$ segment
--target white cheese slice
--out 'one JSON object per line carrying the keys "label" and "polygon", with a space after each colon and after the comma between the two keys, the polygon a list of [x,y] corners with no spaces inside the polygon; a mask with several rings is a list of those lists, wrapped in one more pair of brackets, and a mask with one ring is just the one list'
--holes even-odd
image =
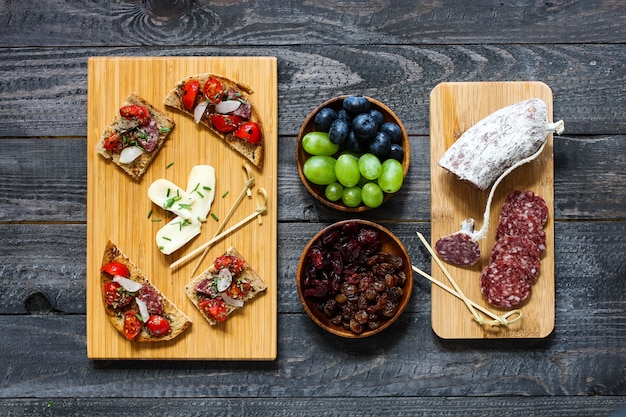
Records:
{"label": "white cheese slice", "polygon": [[187,191],[194,201],[191,207],[191,212],[195,218],[202,222],[206,221],[212,204],[214,200],[216,183],[215,168],[209,165],[195,165],[189,173]]}
{"label": "white cheese slice", "polygon": [[148,188],[148,195],[153,203],[186,219],[189,219],[197,217],[192,212],[192,207],[194,203],[194,198],[188,193],[170,181],[162,178],[154,181]]}
{"label": "white cheese slice", "polygon": [[177,216],[157,232],[156,237],[156,245],[163,254],[168,255],[178,250],[201,232],[201,222],[194,218],[186,219],[180,216]]}

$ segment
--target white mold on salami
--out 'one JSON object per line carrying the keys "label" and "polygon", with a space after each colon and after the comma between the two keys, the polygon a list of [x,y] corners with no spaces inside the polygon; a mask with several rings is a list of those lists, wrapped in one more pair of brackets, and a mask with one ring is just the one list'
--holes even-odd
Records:
{"label": "white mold on salami", "polygon": [[466,181],[481,190],[486,190],[509,168],[526,158],[536,153],[546,141],[548,134],[552,132],[559,134],[563,132],[563,122],[549,123],[547,117],[547,106],[541,99],[533,98],[503,108],[486,117],[471,127],[448,149],[439,162],[440,166],[453,173],[460,179]]}

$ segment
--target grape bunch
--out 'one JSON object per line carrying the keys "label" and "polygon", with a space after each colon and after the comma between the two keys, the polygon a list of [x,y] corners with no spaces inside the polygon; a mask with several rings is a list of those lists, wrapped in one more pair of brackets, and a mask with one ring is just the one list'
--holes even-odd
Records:
{"label": "grape bunch", "polygon": [[401,188],[404,178],[402,163],[404,152],[402,145],[402,130],[397,123],[385,122],[383,114],[378,109],[372,109],[370,101],[365,96],[353,95],[345,98],[339,112],[328,106],[320,109],[313,119],[317,130],[307,133],[302,139],[302,147],[310,156],[303,165],[303,172],[308,181],[325,187],[325,197],[332,202],[341,200],[346,207],[357,207],[362,203],[371,208],[376,208],[382,204],[385,194],[395,193]]}

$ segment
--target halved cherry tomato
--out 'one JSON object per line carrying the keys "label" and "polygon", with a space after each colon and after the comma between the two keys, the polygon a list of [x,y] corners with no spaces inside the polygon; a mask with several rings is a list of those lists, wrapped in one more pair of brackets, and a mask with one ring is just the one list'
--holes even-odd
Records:
{"label": "halved cherry tomato", "polygon": [[239,138],[245,141],[253,144],[258,145],[262,137],[262,133],[260,128],[258,124],[254,122],[245,122],[235,131],[234,135]]}
{"label": "halved cherry tomato", "polygon": [[158,315],[151,315],[148,320],[146,324],[147,329],[153,336],[160,337],[168,334],[171,332],[171,328],[170,324],[167,319],[162,316]]}
{"label": "halved cherry tomato", "polygon": [[221,83],[218,79],[214,78],[209,78],[203,87],[203,93],[206,98],[210,103],[215,104],[219,103],[221,101],[221,97],[223,92],[223,88]]}
{"label": "halved cherry tomato", "polygon": [[238,257],[233,255],[225,254],[216,258],[214,262],[214,266],[217,271],[220,271],[221,269],[228,268],[231,273],[235,275],[242,272],[244,265],[244,261]]}
{"label": "halved cherry tomato", "polygon": [[133,120],[137,122],[139,126],[143,126],[148,125],[151,119],[150,114],[147,108],[143,106],[139,105],[130,105],[121,107],[119,111],[121,116],[128,120]]}
{"label": "halved cherry tomato", "polygon": [[198,94],[199,88],[199,80],[191,80],[184,84],[181,100],[184,108],[189,111],[193,111],[195,105],[195,101]]}
{"label": "halved cherry tomato", "polygon": [[117,132],[113,132],[110,136],[106,138],[103,145],[105,149],[111,152],[116,152],[114,153],[120,152],[123,148],[123,144],[122,140]]}
{"label": "halved cherry tomato", "polygon": [[199,303],[199,306],[204,313],[211,319],[215,320],[217,322],[222,322],[226,320],[227,314],[227,308],[225,302],[220,298],[211,298],[203,300]]}
{"label": "halved cherry tomato", "polygon": [[126,265],[116,261],[112,261],[102,266],[101,271],[113,276],[117,275],[122,276],[127,278],[130,276],[130,272]]}
{"label": "halved cherry tomato", "polygon": [[138,317],[136,312],[132,310],[128,310],[124,315],[123,322],[123,328],[124,334],[127,339],[132,340],[139,334],[143,326],[142,322]]}
{"label": "halved cherry tomato", "polygon": [[251,288],[251,283],[246,280],[237,280],[236,282],[232,282],[230,287],[226,289],[226,294],[230,297],[234,299],[243,299],[249,292]]}
{"label": "halved cherry tomato", "polygon": [[106,304],[114,309],[117,309],[126,306],[132,302],[133,298],[130,294],[121,287],[121,285],[113,281],[109,281],[104,284],[103,288],[105,299]]}
{"label": "halved cherry tomato", "polygon": [[227,133],[234,132],[239,126],[243,122],[243,118],[238,116],[230,115],[216,114],[211,116],[211,122],[214,128],[223,133]]}

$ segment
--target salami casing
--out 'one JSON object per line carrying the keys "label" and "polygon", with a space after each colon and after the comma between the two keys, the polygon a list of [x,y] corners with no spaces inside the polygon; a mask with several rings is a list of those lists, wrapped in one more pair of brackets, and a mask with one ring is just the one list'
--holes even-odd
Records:
{"label": "salami casing", "polygon": [[529,157],[538,151],[545,142],[550,132],[563,133],[563,122],[549,123],[546,104],[541,99],[533,98],[503,108],[486,117],[471,127],[448,149],[439,162],[440,166],[453,173],[460,179],[468,182],[481,190],[485,190],[491,186],[501,174],[525,158]]}

